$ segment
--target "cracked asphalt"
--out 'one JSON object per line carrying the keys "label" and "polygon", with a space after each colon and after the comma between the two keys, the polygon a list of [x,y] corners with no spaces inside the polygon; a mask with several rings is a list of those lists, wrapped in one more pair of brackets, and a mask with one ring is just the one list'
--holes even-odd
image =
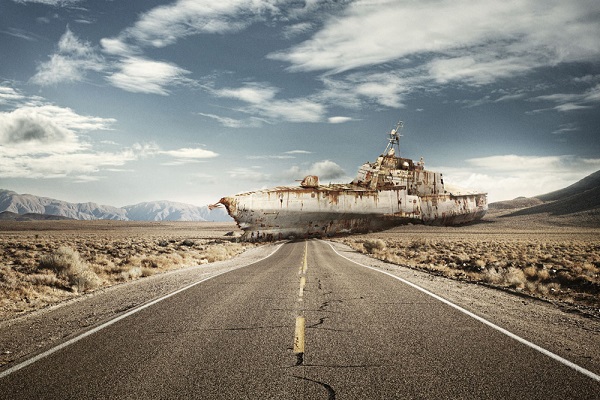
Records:
{"label": "cracked asphalt", "polygon": [[[337,255],[325,241],[287,243],[269,258],[213,278],[163,300],[125,318],[1,379],[0,395],[8,399],[285,399],[499,399],[598,398],[600,383],[514,340],[443,303],[395,279],[353,263]],[[300,316],[304,321],[302,354],[294,353],[296,321]]]}

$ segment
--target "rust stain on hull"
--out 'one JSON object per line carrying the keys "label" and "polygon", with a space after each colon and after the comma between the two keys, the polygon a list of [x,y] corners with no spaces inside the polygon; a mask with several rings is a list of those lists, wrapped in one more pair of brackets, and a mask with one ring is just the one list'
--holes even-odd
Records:
{"label": "rust stain on hull", "polygon": [[265,241],[291,238],[320,237],[351,233],[362,233],[381,230],[408,223],[419,223],[431,225],[453,225],[469,223],[481,219],[487,211],[487,193],[450,187],[443,182],[442,174],[425,170],[422,159],[417,163],[397,156],[394,145],[398,148],[400,124],[392,131],[386,151],[373,163],[365,163],[360,167],[355,179],[349,184],[319,185],[317,176],[306,177],[299,186],[285,186],[239,194],[220,199],[218,203],[222,204],[244,232],[242,239],[252,241]]}

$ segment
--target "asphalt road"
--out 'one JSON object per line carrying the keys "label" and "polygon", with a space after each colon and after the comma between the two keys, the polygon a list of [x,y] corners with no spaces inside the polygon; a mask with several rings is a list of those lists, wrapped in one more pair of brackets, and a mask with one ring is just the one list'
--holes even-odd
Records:
{"label": "asphalt road", "polygon": [[600,382],[582,374],[431,297],[391,277],[353,263],[335,254],[325,241],[287,243],[267,259],[211,279],[150,306],[0,379],[0,398],[5,399],[178,399],[412,399],[600,399]]}

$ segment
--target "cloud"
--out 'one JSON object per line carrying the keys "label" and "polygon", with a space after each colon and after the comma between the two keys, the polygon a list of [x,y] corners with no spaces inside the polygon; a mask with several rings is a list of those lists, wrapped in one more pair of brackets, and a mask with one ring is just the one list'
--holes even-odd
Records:
{"label": "cloud", "polygon": [[354,120],[350,117],[337,116],[335,117],[329,117],[328,120],[329,123],[336,124],[348,122]]}
{"label": "cloud", "polygon": [[[130,149],[115,153],[87,151],[64,153],[43,154],[31,155],[16,157],[0,157],[0,177],[9,178],[48,179],[62,178],[71,176],[74,180],[81,181],[82,176],[99,172],[103,167],[112,166],[120,166],[137,159],[138,155]],[[87,180],[94,180],[89,175]]]}
{"label": "cloud", "polygon": [[287,39],[289,39],[308,32],[312,30],[314,27],[313,23],[309,22],[302,22],[291,25],[287,26],[283,29],[283,36]]}
{"label": "cloud", "polygon": [[193,82],[184,76],[190,73],[190,72],[171,63],[159,61],[155,61],[139,57],[128,57],[120,61],[119,66],[120,71],[108,76],[107,79],[112,85],[127,91],[138,93],[150,93],[164,95],[170,94],[166,87],[174,85],[190,84]]}
{"label": "cloud", "polygon": [[7,86],[0,86],[0,104],[12,104],[16,102],[21,102],[26,98],[21,92],[11,87]]}
{"label": "cloud", "polygon": [[315,96],[318,101],[347,108],[360,110],[367,103],[394,108],[404,108],[404,99],[407,94],[420,88],[426,80],[421,77],[415,77],[416,71],[412,69],[392,71],[378,73],[357,72],[338,77],[328,76],[322,77],[322,81],[325,87],[323,91]]}
{"label": "cloud", "polygon": [[322,161],[316,162],[305,169],[295,166],[281,173],[281,177],[291,180],[297,180],[309,175],[317,175],[321,181],[328,180],[335,180],[346,177],[346,175],[343,169],[335,162],[328,160],[324,160]]}
{"label": "cloud", "polygon": [[127,56],[131,56],[137,53],[139,51],[135,48],[133,48],[125,42],[124,42],[122,38],[103,38],[99,41],[103,52],[113,55]]}
{"label": "cloud", "polygon": [[105,63],[102,57],[98,55],[90,43],[79,40],[68,27],[58,42],[58,48],[56,53],[50,56],[50,60],[39,65],[36,74],[30,79],[33,83],[44,86],[65,82],[73,82],[82,81],[88,71],[94,71],[99,72],[105,70]]}
{"label": "cloud", "polygon": [[264,123],[268,121],[260,118],[252,117],[244,119],[237,119],[199,112],[196,114],[213,119],[219,122],[221,125],[232,128],[238,128],[259,127]]}
{"label": "cloud", "polygon": [[539,96],[530,100],[535,101],[549,101],[557,104],[553,109],[564,112],[592,108],[593,104],[600,103],[600,84],[598,84],[581,93],[557,93],[549,95]]}
{"label": "cloud", "polygon": [[291,155],[259,155],[257,156],[247,156],[246,158],[250,160],[257,160],[276,159],[294,159],[295,157]]}
{"label": "cloud", "polygon": [[39,36],[27,31],[23,29],[9,27],[4,30],[0,31],[0,33],[8,34],[8,35],[26,40],[31,42],[39,40],[40,38]]}
{"label": "cloud", "polygon": [[0,153],[9,156],[44,153],[66,153],[78,151],[88,147],[79,141],[76,131],[108,130],[115,121],[114,119],[79,115],[69,108],[64,108],[52,105],[35,106],[25,106],[9,112],[0,112],[0,143],[2,147]]}
{"label": "cloud", "polygon": [[82,146],[78,141],[74,132],[52,119],[40,113],[35,109],[21,109],[6,113],[0,113],[0,143],[2,146],[0,153],[4,153],[4,155],[15,155],[28,154],[42,152],[67,152],[80,150]]}
{"label": "cloud", "polygon": [[239,167],[229,170],[227,173],[230,178],[241,181],[262,182],[267,182],[272,178],[271,174],[258,171],[259,167]]}
{"label": "cloud", "polygon": [[312,154],[312,152],[304,150],[293,150],[289,151],[286,151],[285,154]]}
{"label": "cloud", "polygon": [[498,79],[511,77],[528,71],[533,67],[537,66],[535,61],[527,62],[520,57],[514,57],[494,59],[494,55],[484,53],[476,56],[471,55],[451,58],[436,58],[428,63],[427,67],[430,77],[437,82],[445,84],[454,81],[461,81],[473,85],[482,85],[492,83]]}
{"label": "cloud", "polygon": [[553,156],[534,156],[499,155],[490,157],[476,158],[467,160],[468,166],[463,168],[441,167],[428,168],[437,171],[443,171],[445,182],[463,187],[487,191],[489,202],[512,199],[521,196],[529,197],[543,194],[563,188],[600,169],[600,158],[585,158],[567,155]]}
{"label": "cloud", "polygon": [[239,88],[227,88],[215,90],[213,93],[220,97],[234,98],[235,99],[253,104],[262,104],[271,101],[279,90],[278,89],[268,85],[261,85],[257,83],[249,83],[244,86]]}
{"label": "cloud", "polygon": [[216,89],[212,91],[216,96],[221,97],[232,98],[247,103],[247,106],[242,109],[243,112],[257,115],[259,119],[263,119],[270,121],[307,122],[319,122],[323,120],[326,109],[324,105],[319,102],[304,98],[290,99],[278,99],[274,97],[280,90],[267,84],[252,83],[248,83],[239,88],[228,88]]}
{"label": "cloud", "polygon": [[223,0],[216,2],[212,0],[180,0],[173,3],[156,7],[149,11],[142,14],[136,23],[125,31],[123,35],[145,46],[162,47],[173,44],[181,38],[201,33],[218,34],[237,32],[247,27],[257,20],[261,19],[262,15],[270,11],[278,12],[272,1]]}
{"label": "cloud", "polygon": [[408,2],[396,0],[382,1],[363,0],[351,3],[342,13],[325,21],[324,26],[309,39],[286,50],[270,54],[269,58],[290,63],[290,71],[326,71],[331,74],[389,63],[402,67],[402,63],[416,63],[430,79],[440,82],[463,81],[470,84],[485,84],[505,77],[524,73],[540,66],[553,66],[559,63],[597,60],[600,56],[600,26],[598,19],[600,3],[590,0],[574,2],[528,0],[504,2],[489,0],[474,2],[466,0],[444,0],[421,2]]}
{"label": "cloud", "polygon": [[82,1],[80,0],[13,0],[14,2],[22,4],[29,3],[34,3],[47,5],[57,7],[67,7],[78,3]]}
{"label": "cloud", "polygon": [[110,167],[120,166],[156,151],[154,144],[140,144],[115,152],[95,151],[92,142],[82,139],[82,135],[95,131],[112,129],[115,119],[81,115],[71,109],[50,104],[28,105],[30,103],[42,103],[43,99],[35,97],[33,101],[17,91],[10,91],[3,88],[2,93],[8,93],[12,99],[19,100],[24,104],[9,112],[0,112],[0,178],[51,179],[69,177],[75,182],[87,182],[101,179],[95,174]]}
{"label": "cloud", "polygon": [[215,152],[208,150],[200,148],[180,148],[182,149],[160,151],[157,153],[168,155],[175,158],[175,160],[170,162],[164,163],[161,165],[180,165],[200,162],[206,159],[211,158],[216,158],[219,154]]}

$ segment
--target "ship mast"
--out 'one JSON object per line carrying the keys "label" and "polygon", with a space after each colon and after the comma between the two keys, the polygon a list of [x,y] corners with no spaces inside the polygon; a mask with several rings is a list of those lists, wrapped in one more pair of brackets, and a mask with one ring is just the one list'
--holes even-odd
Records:
{"label": "ship mast", "polygon": [[403,135],[399,132],[403,129],[403,122],[399,121],[396,126],[389,134],[389,141],[384,153],[384,155],[394,156],[397,152],[397,157],[401,156],[400,155],[400,150],[399,143],[400,139]]}

